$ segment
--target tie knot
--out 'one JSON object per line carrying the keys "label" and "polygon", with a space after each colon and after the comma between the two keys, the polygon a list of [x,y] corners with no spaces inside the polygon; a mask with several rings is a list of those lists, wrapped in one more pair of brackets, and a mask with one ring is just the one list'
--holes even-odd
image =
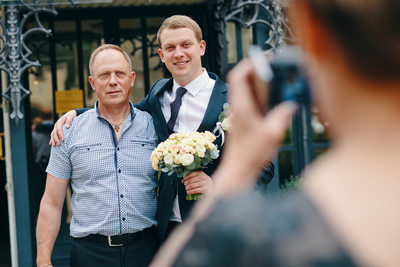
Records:
{"label": "tie knot", "polygon": [[181,97],[187,92],[187,91],[188,90],[183,87],[179,87],[177,90],[176,95],[178,96],[179,95]]}

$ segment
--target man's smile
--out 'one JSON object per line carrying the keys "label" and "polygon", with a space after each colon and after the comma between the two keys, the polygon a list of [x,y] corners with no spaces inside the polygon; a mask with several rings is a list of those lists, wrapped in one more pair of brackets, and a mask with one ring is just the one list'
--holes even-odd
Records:
{"label": "man's smile", "polygon": [[188,61],[178,62],[174,63],[174,65],[179,66],[185,65],[186,64],[190,62],[190,60],[186,60]]}

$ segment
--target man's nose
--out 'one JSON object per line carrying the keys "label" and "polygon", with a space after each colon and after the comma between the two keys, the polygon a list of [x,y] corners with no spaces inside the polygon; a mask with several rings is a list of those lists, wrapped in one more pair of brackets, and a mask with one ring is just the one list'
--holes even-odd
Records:
{"label": "man's nose", "polygon": [[183,48],[179,46],[178,45],[175,49],[175,51],[174,56],[176,57],[180,57],[184,55]]}
{"label": "man's nose", "polygon": [[110,75],[109,83],[113,84],[117,83],[117,78],[115,73],[113,71]]}

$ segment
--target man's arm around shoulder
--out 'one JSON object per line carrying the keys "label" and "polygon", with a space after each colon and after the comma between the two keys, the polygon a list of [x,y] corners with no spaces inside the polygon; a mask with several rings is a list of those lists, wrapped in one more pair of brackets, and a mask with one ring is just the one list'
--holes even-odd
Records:
{"label": "man's arm around shoulder", "polygon": [[37,260],[36,262],[38,267],[48,264],[51,264],[51,254],[60,228],[61,220],[61,214],[68,184],[70,180],[68,179],[60,179],[48,174],[47,178],[45,191],[41,201],[36,231],[37,249]]}

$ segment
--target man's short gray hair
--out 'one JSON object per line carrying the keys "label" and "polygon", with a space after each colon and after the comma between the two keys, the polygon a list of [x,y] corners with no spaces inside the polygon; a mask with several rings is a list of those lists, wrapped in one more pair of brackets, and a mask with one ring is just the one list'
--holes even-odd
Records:
{"label": "man's short gray hair", "polygon": [[127,62],[128,63],[130,72],[132,72],[132,63],[130,58],[126,51],[125,51],[120,47],[116,45],[110,44],[103,44],[94,50],[91,54],[89,62],[89,71],[90,75],[93,75],[92,70],[93,63],[95,59],[96,56],[102,51],[110,49],[118,51],[123,55]]}

